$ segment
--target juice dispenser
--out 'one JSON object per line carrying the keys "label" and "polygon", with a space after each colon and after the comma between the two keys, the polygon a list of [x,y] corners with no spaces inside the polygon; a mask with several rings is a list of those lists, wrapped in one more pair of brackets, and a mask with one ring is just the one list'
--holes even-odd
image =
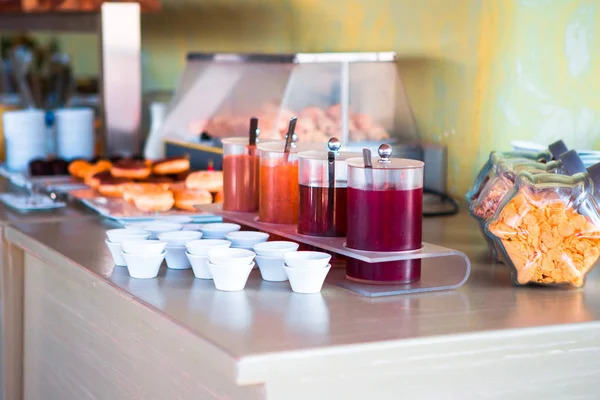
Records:
{"label": "juice dispenser", "polygon": [[332,138],[327,143],[328,151],[306,151],[298,154],[299,164],[299,210],[298,233],[313,236],[342,237],[346,235],[347,205],[347,168],[346,159],[360,157],[360,153],[348,152],[340,152],[341,142],[336,138]]}
{"label": "juice dispenser", "polygon": [[260,170],[259,177],[260,181],[259,198],[259,218],[260,222],[283,224],[298,224],[299,197],[298,164],[298,152],[311,150],[317,148],[309,143],[294,145],[286,154],[284,140],[258,144],[260,160]]}
{"label": "juice dispenser", "polygon": [[223,193],[224,197],[223,202],[223,209],[228,211],[245,212],[254,212],[258,210],[259,198],[259,158],[258,151],[256,147],[258,131],[258,120],[252,117],[249,137],[237,137],[227,138],[222,140],[223,150],[223,178],[224,182]]}
{"label": "juice dispenser", "polygon": [[[391,146],[384,144],[379,147],[378,151],[380,158],[367,156],[360,158],[348,159],[347,228],[347,247],[358,250],[384,252],[392,252],[417,250],[422,247],[422,227],[423,177],[424,163],[418,160],[391,158]],[[421,260],[406,260],[390,262],[372,263],[352,259],[347,262],[347,277],[358,282],[386,284],[402,284],[415,281],[420,278]]]}

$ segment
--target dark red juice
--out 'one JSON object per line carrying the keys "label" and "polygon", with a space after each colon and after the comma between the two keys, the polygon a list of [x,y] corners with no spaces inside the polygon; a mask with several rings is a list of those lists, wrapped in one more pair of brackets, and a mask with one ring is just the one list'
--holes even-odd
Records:
{"label": "dark red juice", "polygon": [[347,188],[335,188],[332,207],[330,207],[329,191],[329,187],[316,187],[304,185],[300,185],[299,196],[299,212],[298,233],[313,236],[342,237],[346,235],[346,231],[347,211],[346,207],[347,201]]}
{"label": "dark red juice", "polygon": [[[347,240],[346,244],[350,248],[361,250],[389,252],[415,250],[422,247],[422,212],[423,192],[422,188],[407,190],[364,190],[348,188],[347,208],[348,212]],[[368,263],[356,260],[348,260],[347,267],[347,274],[349,278],[359,281],[367,281],[371,283],[406,283],[420,279],[420,260],[409,260],[379,263]]]}

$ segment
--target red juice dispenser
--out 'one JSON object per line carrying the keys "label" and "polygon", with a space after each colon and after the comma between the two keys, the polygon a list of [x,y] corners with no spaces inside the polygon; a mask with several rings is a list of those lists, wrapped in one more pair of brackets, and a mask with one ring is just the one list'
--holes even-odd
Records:
{"label": "red juice dispenser", "polygon": [[[418,160],[391,158],[392,150],[390,145],[384,144],[378,148],[379,158],[370,156],[348,159],[347,220],[347,237],[346,246],[351,249],[375,252],[392,252],[418,250],[422,247],[422,219],[424,163]],[[405,284],[419,280],[421,272],[421,259],[416,259],[388,262],[370,263],[350,258],[347,262],[347,278],[356,282],[375,284]]]}
{"label": "red juice dispenser", "polygon": [[346,237],[347,203],[347,168],[346,159],[360,157],[360,153],[352,152],[340,152],[341,142],[336,138],[332,138],[327,143],[328,151],[306,151],[298,154],[299,164],[299,217],[297,230],[299,234],[314,236],[331,237]]}
{"label": "red juice dispenser", "polygon": [[245,212],[253,212],[258,210],[259,194],[259,156],[255,145],[250,145],[247,137],[234,137],[222,140],[223,148],[223,178],[224,182],[223,191],[223,209],[228,211]]}

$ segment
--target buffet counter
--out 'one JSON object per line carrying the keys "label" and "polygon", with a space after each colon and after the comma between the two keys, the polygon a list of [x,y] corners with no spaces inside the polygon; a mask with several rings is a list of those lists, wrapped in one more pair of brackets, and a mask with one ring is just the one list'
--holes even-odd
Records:
{"label": "buffet counter", "polygon": [[[2,327],[0,339],[0,347],[1,361],[0,366],[2,381],[0,395],[2,399],[16,399],[21,389],[22,373],[21,363],[23,358],[22,351],[22,335],[23,281],[24,277],[22,265],[21,252],[13,251],[12,244],[4,241],[4,229],[8,224],[21,222],[36,223],[69,219],[89,219],[98,217],[88,209],[78,205],[71,205],[63,208],[45,211],[26,212],[24,213],[13,210],[0,203],[0,256],[2,260],[2,269],[0,275],[0,300],[2,309],[0,325]],[[8,179],[0,176],[0,193],[22,193],[23,189],[11,184]]]}
{"label": "buffet counter", "polygon": [[253,272],[244,291],[227,293],[215,290],[212,282],[195,279],[191,270],[169,270],[163,267],[157,279],[131,280],[125,267],[115,267],[104,241],[109,223],[100,219],[71,218],[44,223],[15,222],[3,232],[10,253],[3,268],[24,268],[24,399],[246,399],[321,399],[542,398],[593,398],[600,373],[597,360],[600,343],[600,272],[591,272],[585,290],[513,287],[507,267],[487,262],[487,247],[474,222],[463,212],[455,217],[424,220],[424,241],[459,249],[471,257],[473,271],[467,284],[455,291],[376,298],[361,297],[334,285],[344,276],[344,268],[333,268],[320,295],[292,294],[287,283],[262,282],[258,270]]}

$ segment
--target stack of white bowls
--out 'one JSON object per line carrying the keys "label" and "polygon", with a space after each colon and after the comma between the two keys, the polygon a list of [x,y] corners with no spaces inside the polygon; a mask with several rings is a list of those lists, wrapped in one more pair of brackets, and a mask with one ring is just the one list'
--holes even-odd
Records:
{"label": "stack of white bowls", "polygon": [[285,270],[289,280],[293,292],[306,294],[319,293],[321,290],[325,279],[331,267],[330,260],[332,256],[324,252],[306,251],[299,251],[295,252],[289,252],[284,254],[285,266]]}
{"label": "stack of white bowls", "polygon": [[59,157],[66,159],[83,158],[93,158],[94,154],[95,139],[94,128],[94,110],[91,108],[66,108],[55,111],[56,150]]}
{"label": "stack of white bowls", "polygon": [[209,267],[216,289],[223,291],[239,291],[244,289],[249,276],[254,266],[254,261],[255,253],[249,250],[241,249],[226,248],[224,249],[214,249],[209,251]]}
{"label": "stack of white bowls", "polygon": [[30,162],[37,158],[45,158],[48,152],[48,137],[45,120],[45,112],[41,110],[31,109],[27,110],[8,111],[3,114],[3,128],[5,139],[6,153],[6,165],[7,169],[17,172],[26,171]]}
{"label": "stack of white bowls", "polygon": [[225,249],[230,247],[231,243],[230,241],[219,239],[204,239],[202,240],[195,240],[187,242],[185,246],[187,250],[186,255],[191,265],[195,277],[201,279],[213,279],[208,265],[209,263],[209,251],[217,249]]}
{"label": "stack of white bowls", "polygon": [[127,265],[122,253],[123,251],[122,244],[124,241],[145,240],[149,238],[150,232],[144,230],[134,229],[113,229],[106,231],[107,238],[105,242],[113,258],[115,265],[120,266],[125,266]]}
{"label": "stack of white bowls", "polygon": [[299,246],[298,243],[286,241],[272,241],[270,242],[265,242],[254,245],[253,249],[256,254],[256,262],[260,270],[263,280],[276,282],[287,281],[288,278],[284,268],[285,264],[284,258],[284,254],[297,251]]}
{"label": "stack of white bowls", "polygon": [[173,269],[178,269],[178,270],[191,268],[191,265],[186,254],[186,243],[192,241],[199,240],[203,234],[197,231],[174,231],[170,232],[166,232],[158,234],[158,239],[167,242],[166,248],[167,252],[166,257],[167,267]]}
{"label": "stack of white bowls", "polygon": [[133,241],[124,241],[122,244],[123,250],[122,254],[126,262],[129,274],[132,278],[143,279],[149,279],[157,277],[161,265],[167,253],[165,249],[166,242],[155,240],[137,240]]}

